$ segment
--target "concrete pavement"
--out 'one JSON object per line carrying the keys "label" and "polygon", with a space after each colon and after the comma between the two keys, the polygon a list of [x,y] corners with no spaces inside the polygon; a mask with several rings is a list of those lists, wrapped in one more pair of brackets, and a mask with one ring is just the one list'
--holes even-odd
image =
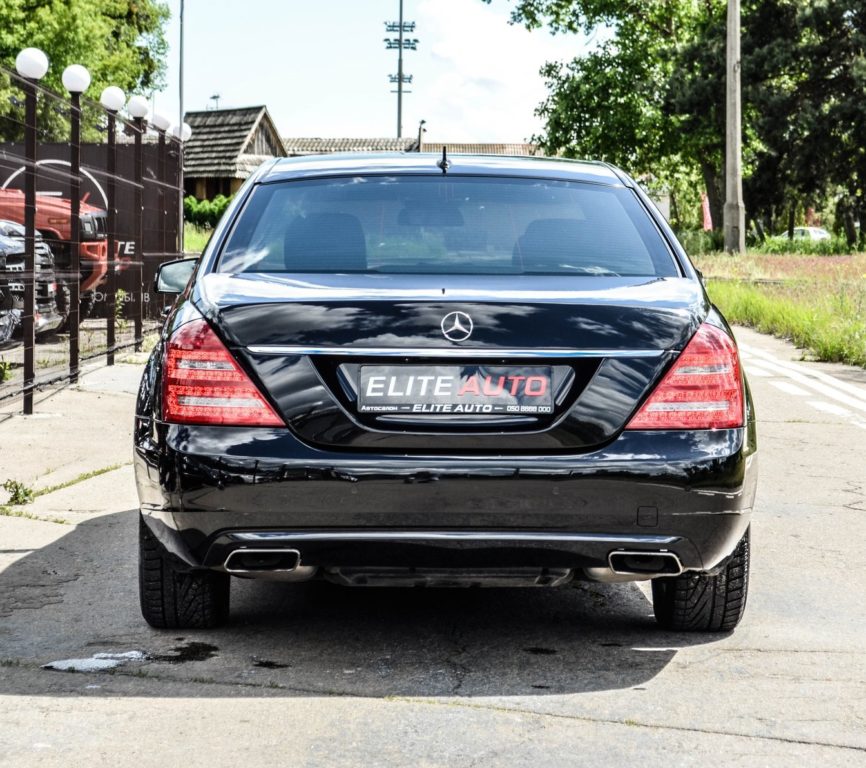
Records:
{"label": "concrete pavement", "polygon": [[[135,498],[130,461],[132,403],[139,370],[134,366],[105,369],[39,405],[40,416],[0,420],[0,482],[10,476],[40,489],[80,479],[21,508],[37,519],[0,517],[0,766],[141,766],[293,763],[312,766],[561,766],[611,764],[788,766],[808,762],[822,766],[851,766],[866,763],[866,629],[862,596],[866,590],[866,371],[801,362],[797,350],[779,341],[737,329],[758,410],[761,478],[753,534],[753,567],[749,605],[739,630],[725,637],[665,633],[655,628],[645,587],[579,584],[558,590],[354,591],[319,584],[291,585],[234,582],[231,626],[208,632],[159,632],[146,627],[137,611]],[[43,663],[141,650],[147,658],[118,665],[112,672],[77,674],[44,670]],[[122,466],[84,481],[81,475],[118,464]]]}

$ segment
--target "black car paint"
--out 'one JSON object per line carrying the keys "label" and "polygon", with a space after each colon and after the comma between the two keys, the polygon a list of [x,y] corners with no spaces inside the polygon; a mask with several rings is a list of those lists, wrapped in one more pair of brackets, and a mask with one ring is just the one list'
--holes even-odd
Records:
{"label": "black car paint", "polygon": [[[324,537],[303,547],[305,564],[531,565],[581,567],[605,565],[611,546],[603,537],[646,540],[646,549],[665,536],[687,569],[708,570],[722,563],[748,526],[756,482],[756,445],[753,406],[746,386],[746,427],[728,430],[623,432],[623,426],[702,322],[728,327],[709,302],[696,273],[664,220],[638,188],[634,188],[673,253],[684,277],[664,280],[595,278],[573,296],[571,310],[563,306],[562,282],[538,277],[518,299],[506,279],[484,278],[490,294],[468,298],[469,278],[318,276],[315,290],[308,276],[293,288],[290,279],[210,274],[219,250],[252,185],[266,180],[351,173],[379,163],[384,174],[407,160],[355,158],[324,171],[321,162],[295,165],[288,171],[268,165],[241,190],[208,245],[195,276],[169,318],[144,374],[136,410],[135,463],[142,511],[153,532],[189,567],[218,567],[239,543],[234,534],[247,530],[272,532],[276,544],[292,545],[305,532],[368,531],[373,540],[348,545]],[[377,428],[354,415],[329,376],[345,359],[257,355],[244,349],[251,345],[355,344],[385,325],[393,330],[389,345],[441,346],[437,313],[444,309],[481,310],[490,321],[468,346],[538,347],[537,317],[551,324],[554,335],[543,346],[575,347],[562,331],[564,319],[581,323],[581,349],[636,351],[634,357],[592,357],[585,381],[556,419],[535,431],[461,434]],[[164,345],[175,328],[201,315],[208,319],[290,427],[286,429],[168,425],[161,420],[161,370]],[[413,540],[413,531],[432,530],[545,531],[598,533],[598,541],[544,546],[512,540],[432,544]],[[529,161],[524,173],[634,186],[625,176],[603,165],[591,173]],[[475,158],[458,172],[478,174],[514,173],[513,162]],[[404,532],[401,542],[375,540],[376,531]],[[398,300],[407,280],[424,295]],[[275,303],[294,291],[298,294],[292,304]],[[413,172],[429,171],[422,156]],[[653,297],[642,303],[639,295],[649,287]],[[529,313],[537,319],[524,326],[518,321]],[[640,350],[662,353],[641,357]]]}

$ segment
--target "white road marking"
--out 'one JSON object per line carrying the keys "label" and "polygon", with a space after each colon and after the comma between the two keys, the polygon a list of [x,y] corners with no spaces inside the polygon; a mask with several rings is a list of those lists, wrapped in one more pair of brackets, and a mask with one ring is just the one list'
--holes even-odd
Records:
{"label": "white road marking", "polygon": [[792,395],[803,396],[809,396],[811,393],[791,382],[784,380],[773,380],[768,383],[782,391]]}
{"label": "white road marking", "polygon": [[759,378],[771,377],[776,375],[772,373],[761,368],[755,367],[751,362],[747,362],[744,367],[748,376],[761,377]]}
{"label": "white road marking", "polygon": [[[860,392],[859,388],[849,385],[825,374],[818,375],[819,372],[799,370],[780,362],[771,362],[767,360],[762,360],[762,365],[771,370],[807,387],[825,397],[839,402],[851,408],[861,411],[866,412],[866,392],[861,392],[864,399],[848,394],[848,388]],[[828,380],[834,382],[832,386],[824,382]],[[843,383],[845,391],[841,391]]]}
{"label": "white road marking", "polygon": [[812,378],[818,381],[834,387],[842,392],[866,402],[866,388],[843,381],[829,374],[795,363],[780,360],[769,353],[754,348],[740,343],[739,347],[744,353],[747,358],[756,357],[760,365],[765,365],[772,368],[779,368]]}
{"label": "white road marking", "polygon": [[859,428],[866,430],[866,422],[857,420],[856,420],[852,422],[853,425]]}
{"label": "white road marking", "polygon": [[814,408],[823,412],[844,417],[851,417],[852,415],[848,409],[834,404],[821,401],[807,401],[807,404]]}

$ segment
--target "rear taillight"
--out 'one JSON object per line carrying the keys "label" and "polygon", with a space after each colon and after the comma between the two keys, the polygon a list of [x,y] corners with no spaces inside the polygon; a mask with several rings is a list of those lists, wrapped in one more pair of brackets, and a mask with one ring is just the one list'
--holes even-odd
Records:
{"label": "rear taillight", "polygon": [[723,330],[705,323],[698,330],[678,359],[627,426],[630,430],[673,429],[705,429],[742,427],[744,422],[744,399],[739,357],[733,340]]}
{"label": "rear taillight", "polygon": [[265,426],[285,426],[283,422],[204,319],[195,320],[180,327],[171,337],[167,347],[163,380],[163,416],[166,421],[176,423],[210,425]]}

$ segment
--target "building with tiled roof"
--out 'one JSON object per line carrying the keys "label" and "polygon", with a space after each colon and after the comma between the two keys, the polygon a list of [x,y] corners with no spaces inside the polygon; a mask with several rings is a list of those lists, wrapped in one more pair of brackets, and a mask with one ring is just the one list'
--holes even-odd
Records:
{"label": "building with tiled roof", "polygon": [[268,158],[287,155],[282,141],[265,105],[244,108],[211,110],[186,113],[185,120],[192,129],[191,137],[184,147],[184,185],[186,194],[191,194],[200,199],[211,199],[219,194],[232,195],[250,174]]}
{"label": "building with tiled roof", "polygon": [[[372,138],[328,137],[281,138],[265,105],[240,108],[187,112],[185,119],[192,129],[191,137],[184,147],[184,191],[200,199],[211,199],[219,194],[232,195],[262,162],[273,157],[314,155],[341,152],[419,152],[418,138],[376,137]],[[486,154],[528,156],[541,154],[536,145],[523,143],[501,143],[424,141],[419,149],[425,152],[441,152],[442,146],[447,146],[449,154]]]}
{"label": "building with tiled roof", "polygon": [[[543,154],[538,145],[527,143],[496,143],[474,142],[456,142],[423,140],[420,151],[425,152],[441,152],[443,146],[447,148],[448,154],[467,154],[490,155],[519,156],[539,156]],[[412,151],[416,151],[417,142],[412,142]]]}
{"label": "building with tiled roof", "polygon": [[398,152],[409,151],[416,143],[413,139],[381,138],[285,138],[283,141],[287,156],[298,156],[344,152]]}
{"label": "building with tiled roof", "polygon": [[[284,138],[284,144],[287,156],[296,156],[342,152],[419,152],[417,139],[407,138],[398,139],[394,138]],[[484,154],[522,156],[532,156],[541,154],[537,145],[524,143],[488,143],[446,142],[424,141],[419,151],[428,152],[438,152],[446,145],[450,154]]]}

